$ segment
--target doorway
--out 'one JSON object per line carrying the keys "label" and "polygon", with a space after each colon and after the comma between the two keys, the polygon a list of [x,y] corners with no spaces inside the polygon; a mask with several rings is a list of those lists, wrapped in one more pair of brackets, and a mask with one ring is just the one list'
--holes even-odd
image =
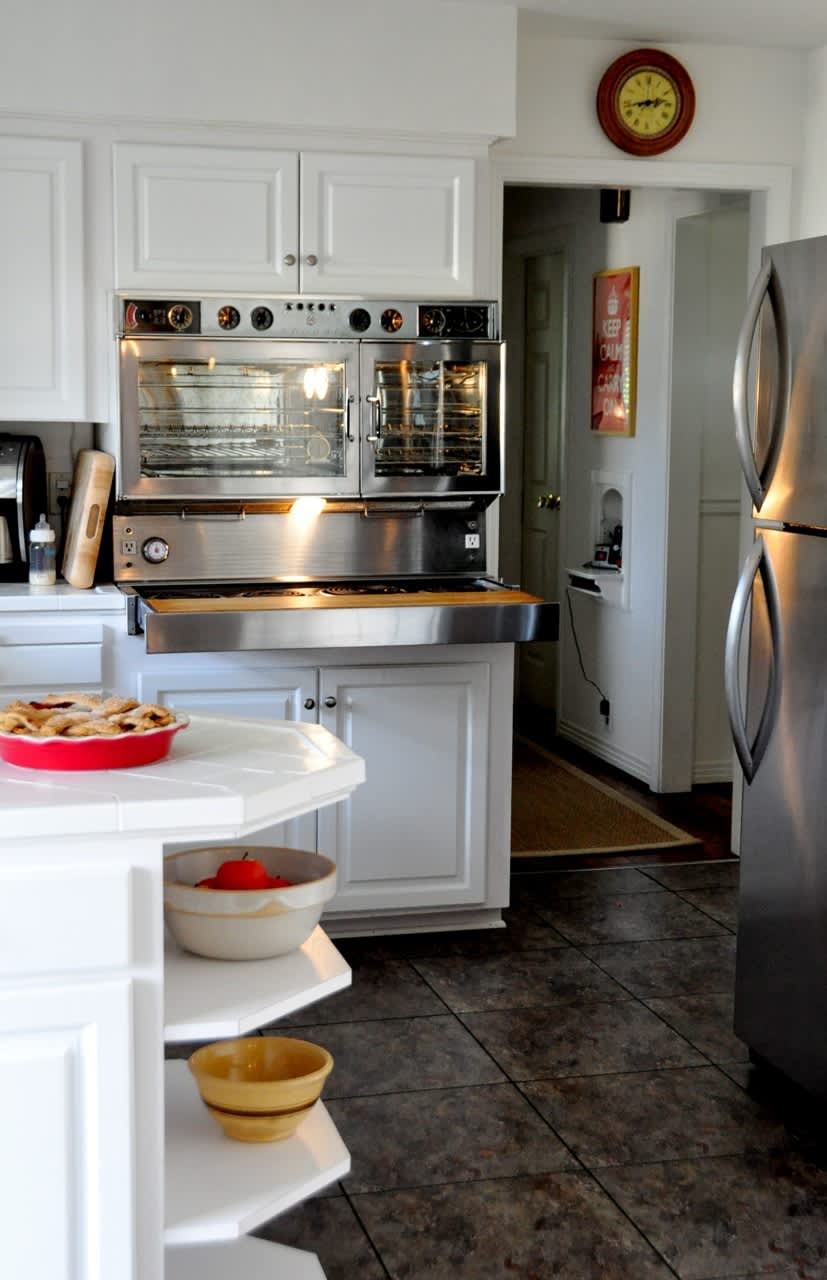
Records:
{"label": "doorway", "polygon": [[[631,226],[608,229],[600,223],[598,188],[505,186],[503,212],[503,333],[508,343],[507,387],[506,496],[500,503],[500,574],[561,605],[560,639],[551,662],[541,663],[528,649],[520,655],[517,694],[517,729],[544,743],[561,739],[636,778],[655,791],[688,791],[694,783],[723,781],[730,763],[728,747],[721,750],[714,768],[704,762],[677,781],[664,772],[661,751],[668,743],[664,717],[686,697],[686,670],[711,693],[710,660],[717,638],[703,652],[683,653],[684,673],[669,664],[666,587],[679,594],[709,635],[720,619],[710,619],[708,575],[719,559],[706,553],[703,586],[675,561],[674,548],[698,552],[698,531],[737,508],[738,478],[730,495],[703,493],[682,530],[675,528],[673,497],[682,477],[676,473],[670,436],[673,336],[681,317],[672,311],[678,239],[683,249],[693,236],[679,233],[682,218],[694,217],[693,237],[721,233],[736,238],[744,275],[733,316],[742,309],[748,285],[749,196],[656,189],[633,191]],[[589,429],[588,407],[591,367],[591,279],[598,269],[638,265],[650,298],[642,292],[637,435],[629,440],[599,438]],[[572,595],[576,642],[566,605],[567,569],[584,565],[594,552],[594,493],[617,476],[636,520],[623,554],[631,558],[628,605],[616,607]],[[682,749],[705,737],[716,713],[684,724]],[[736,556],[722,568],[715,590],[721,602],[732,592],[738,567]],[[600,695],[583,675],[583,667],[611,702],[611,717],[602,716]],[[560,506],[536,506],[551,494],[561,497]],[[721,368],[729,359],[716,332]],[[706,436],[687,466],[697,466]],[[719,414],[721,430],[729,433],[727,415]],[[695,353],[694,368],[701,367],[703,354]]]}

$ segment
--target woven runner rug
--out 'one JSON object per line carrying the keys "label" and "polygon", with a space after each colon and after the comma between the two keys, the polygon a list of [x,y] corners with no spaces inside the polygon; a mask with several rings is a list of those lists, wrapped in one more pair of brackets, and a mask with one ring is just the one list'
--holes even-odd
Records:
{"label": "woven runner rug", "polygon": [[702,844],[699,840],[625,797],[609,785],[592,778],[576,767],[534,744],[519,739],[515,742],[512,805],[512,853],[514,857],[542,857],[578,853],[621,853],[639,850],[650,851]]}

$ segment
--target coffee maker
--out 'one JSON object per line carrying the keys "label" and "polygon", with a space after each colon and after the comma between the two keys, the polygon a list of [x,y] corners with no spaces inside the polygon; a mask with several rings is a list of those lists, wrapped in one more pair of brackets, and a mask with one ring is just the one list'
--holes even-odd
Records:
{"label": "coffee maker", "polygon": [[0,434],[0,582],[22,582],[28,578],[28,555],[27,542],[28,532],[39,519],[40,514],[48,510],[45,456],[40,439],[34,436]]}

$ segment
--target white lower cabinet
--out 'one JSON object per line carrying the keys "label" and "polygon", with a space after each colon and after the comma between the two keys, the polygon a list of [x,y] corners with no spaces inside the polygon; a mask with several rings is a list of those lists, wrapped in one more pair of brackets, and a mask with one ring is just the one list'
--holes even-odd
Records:
{"label": "white lower cabinet", "polygon": [[115,977],[82,983],[49,982],[0,991],[0,1094],[3,1098],[3,1194],[0,1200],[0,1231],[6,1274],[63,1280],[95,1276],[134,1280],[137,1260],[123,1245],[135,1239],[132,981]]}
{"label": "white lower cabinet", "polygon": [[318,721],[366,760],[367,780],[348,800],[256,835],[257,842],[316,850],[336,861],[339,890],[325,912],[325,919],[365,912],[406,912],[484,904],[486,897],[488,860],[488,767],[491,675],[489,663],[452,663],[308,668],[199,668],[183,671],[178,664],[138,675],[138,697],[197,713],[295,720]]}
{"label": "white lower cabinet", "polygon": [[486,663],[449,665],[333,668],[320,672],[320,717],[323,724],[366,760],[367,783],[350,798],[319,813],[319,850],[337,862],[339,889],[328,911],[396,910],[481,903],[485,896],[487,761],[489,710],[489,669]]}
{"label": "white lower cabinet", "polygon": [[[137,695],[141,701],[159,703],[175,708],[201,714],[315,722],[318,678],[316,669],[279,668],[266,672],[260,669],[182,670],[176,668],[139,674]],[[317,846],[316,813],[310,813],[255,833],[255,842],[315,851]]]}

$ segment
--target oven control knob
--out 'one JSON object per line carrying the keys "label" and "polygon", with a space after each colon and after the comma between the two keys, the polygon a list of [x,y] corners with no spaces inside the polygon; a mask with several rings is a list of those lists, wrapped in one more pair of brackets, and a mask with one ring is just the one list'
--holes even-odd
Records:
{"label": "oven control knob", "polygon": [[438,308],[427,308],[420,311],[420,326],[422,333],[428,336],[436,336],[442,333],[446,324],[446,317],[444,311]]}
{"label": "oven control knob", "polygon": [[233,330],[240,324],[240,313],[234,306],[223,306],[218,311],[217,318],[219,326],[224,330]]}
{"label": "oven control knob", "polygon": [[170,548],[166,540],[161,537],[151,537],[144,541],[141,548],[141,552],[144,559],[150,564],[157,565],[166,561],[169,555]]}
{"label": "oven control knob", "polygon": [[192,325],[193,319],[193,313],[189,307],[183,304],[177,304],[170,307],[167,313],[167,320],[172,329],[179,331],[187,329]]}
{"label": "oven control knob", "polygon": [[273,313],[268,307],[260,306],[253,309],[251,316],[251,321],[253,328],[259,331],[267,330],[272,326],[274,318]]}
{"label": "oven control knob", "polygon": [[370,327],[371,321],[371,317],[369,312],[363,308],[357,308],[350,312],[349,319],[350,328],[357,332],[364,332]]}
{"label": "oven control knob", "polygon": [[382,313],[381,320],[381,326],[386,332],[393,333],[397,332],[403,324],[403,318],[397,309],[387,309]]}

